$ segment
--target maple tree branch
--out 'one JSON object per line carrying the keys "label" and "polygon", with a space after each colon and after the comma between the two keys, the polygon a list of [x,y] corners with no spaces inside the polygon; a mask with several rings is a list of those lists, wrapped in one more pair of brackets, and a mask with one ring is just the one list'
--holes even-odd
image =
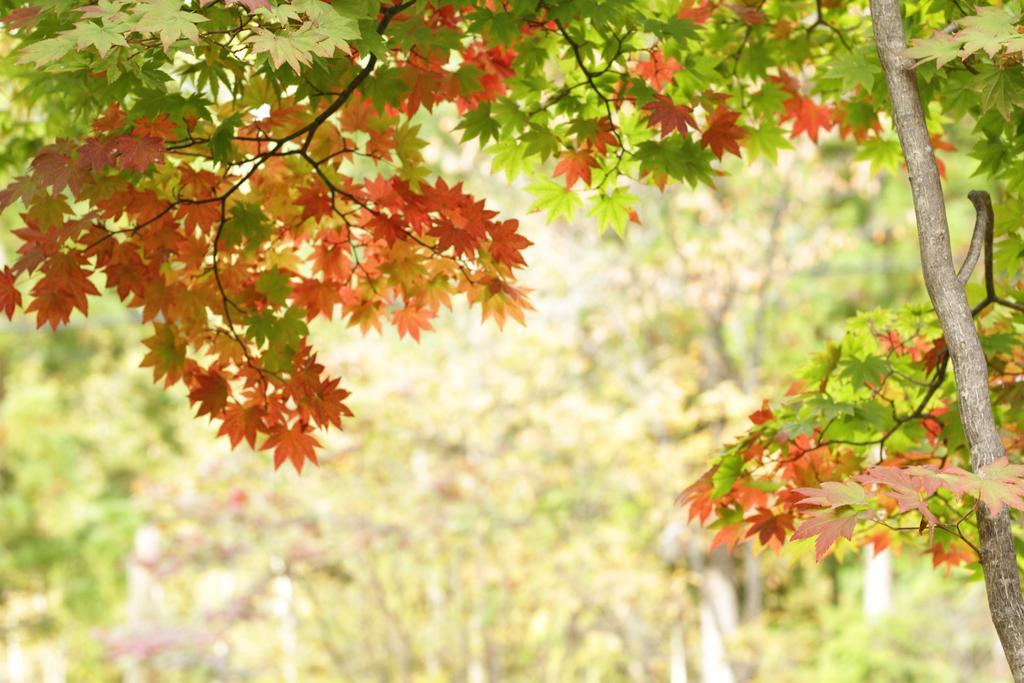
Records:
{"label": "maple tree branch", "polygon": [[[955,375],[961,421],[970,453],[972,471],[977,472],[1006,455],[994,418],[989,395],[987,362],[967,299],[953,263],[943,190],[925,118],[912,61],[903,54],[907,46],[899,0],[871,0],[870,5],[876,48],[885,76],[892,106],[893,122],[906,160],[917,221],[922,268],[927,290],[943,331]],[[977,513],[981,558],[990,612],[1015,682],[1024,683],[1024,605],[1010,516],[1007,508],[994,517],[984,504]]]}
{"label": "maple tree branch", "polygon": [[539,103],[537,107],[524,113],[528,118],[546,110],[569,95],[572,91],[580,87],[589,85],[588,80],[583,80],[571,85],[564,86],[556,93],[550,96],[544,101]]}
{"label": "maple tree branch", "polygon": [[819,27],[823,27],[832,31],[840,41],[843,46],[847,51],[851,50],[850,46],[845,37],[842,31],[824,19],[823,13],[822,0],[815,0],[816,12],[816,19],[806,30],[809,39],[815,29]]}
{"label": "maple tree branch", "polygon": [[[1024,313],[1024,306],[999,296],[995,288],[994,279],[994,216],[990,198],[987,192],[981,191],[973,191],[967,195],[975,206],[978,216],[974,234],[972,238],[971,251],[975,250],[975,243],[978,239],[979,227],[984,223],[984,228],[982,237],[984,245],[985,290],[986,294],[984,299],[976,304],[972,309],[972,315],[976,316],[989,305],[995,304],[1007,307]],[[961,283],[966,282],[966,278],[961,277]]]}
{"label": "maple tree branch", "polygon": [[[983,249],[989,254],[992,250],[993,212],[990,198],[987,192],[979,191],[973,191],[968,195],[976,209],[976,220],[969,250],[957,274],[961,286],[965,286],[969,280],[975,267],[981,256]],[[987,296],[994,293],[991,268],[986,258],[985,276]]]}
{"label": "maple tree branch", "polygon": [[[582,54],[580,45],[570,36],[564,25],[559,19],[554,22],[559,32],[569,45],[575,60],[591,89],[603,104],[606,110],[611,130],[617,141],[617,146],[619,150],[619,162],[621,162],[621,156],[623,148],[623,144],[620,132],[614,120],[612,102],[610,98],[605,95],[595,81],[595,77],[602,75],[610,69],[610,65],[617,59],[621,52],[617,53],[609,62],[609,66],[600,72],[593,72],[587,66]],[[619,45],[621,51],[621,41]]]}
{"label": "maple tree branch", "polygon": [[[730,75],[734,78],[737,74],[740,60],[748,44],[754,30],[755,24],[748,24],[740,45],[734,54],[733,68]],[[760,10],[767,0],[762,0],[752,9]]]}
{"label": "maple tree branch", "polygon": [[262,376],[265,369],[259,366],[252,357],[247,343],[237,333],[230,308],[232,306],[241,313],[245,313],[227,294],[222,281],[219,268],[219,244],[226,221],[226,199],[221,201],[220,216],[219,223],[213,240],[212,251],[212,270],[215,282],[221,297],[223,310],[228,332],[241,348],[249,366],[255,370]]}
{"label": "maple tree branch", "polygon": [[[370,75],[378,61],[377,54],[371,53],[365,65],[340,93],[334,101],[309,124],[287,136],[282,142],[287,142],[306,133],[306,137],[301,148],[303,152],[308,149],[317,130],[325,121],[342,107],[361,84]],[[382,17],[377,26],[377,33],[382,35],[393,18],[406,9],[415,4],[415,0],[408,0],[382,10]]]}
{"label": "maple tree branch", "polygon": [[[371,206],[356,196],[336,186],[326,175],[320,167],[330,156],[318,161],[314,160],[307,152],[301,151],[300,156],[310,164],[333,197],[336,194],[344,197],[364,210],[381,218],[389,218],[376,208]],[[425,242],[409,229],[403,226],[397,227],[412,241],[427,249],[437,257],[450,260],[455,263],[470,284],[481,284],[472,277],[465,263],[456,256],[448,254],[440,250],[436,246]],[[333,205],[332,200],[332,210],[341,215]],[[343,218],[347,224],[347,219]]]}

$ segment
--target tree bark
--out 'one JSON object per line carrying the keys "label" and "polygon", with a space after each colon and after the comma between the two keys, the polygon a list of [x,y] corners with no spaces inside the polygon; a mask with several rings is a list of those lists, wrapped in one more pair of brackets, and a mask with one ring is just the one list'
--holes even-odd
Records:
{"label": "tree bark", "polygon": [[[916,216],[923,272],[927,290],[943,331],[954,369],[963,428],[969,448],[972,469],[977,471],[1005,454],[992,412],[989,398],[987,363],[967,300],[953,263],[943,193],[932,147],[923,112],[912,60],[903,56],[906,45],[899,0],[871,0],[871,16],[877,51],[885,74],[892,103],[894,122],[908,168]],[[981,563],[983,567],[990,612],[1015,681],[1024,683],[1024,608],[1008,510],[993,518],[982,505],[978,512]]]}

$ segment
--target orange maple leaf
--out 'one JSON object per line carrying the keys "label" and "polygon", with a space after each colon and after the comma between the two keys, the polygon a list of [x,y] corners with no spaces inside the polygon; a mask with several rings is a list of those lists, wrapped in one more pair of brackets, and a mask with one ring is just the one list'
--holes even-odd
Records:
{"label": "orange maple leaf", "polygon": [[571,189],[577,180],[582,180],[584,184],[589,186],[591,182],[591,169],[600,165],[588,148],[579,150],[568,150],[562,153],[555,167],[553,175],[557,177],[564,174],[567,188]]}
{"label": "orange maple leaf", "polygon": [[306,460],[312,461],[315,465],[319,465],[315,450],[320,445],[316,438],[306,431],[306,427],[297,421],[293,426],[279,425],[271,429],[267,439],[262,446],[263,450],[274,449],[274,460],[275,470],[287,461],[290,461],[297,472],[301,473]]}
{"label": "orange maple leaf", "polygon": [[721,159],[726,151],[740,157],[739,141],[747,135],[747,130],[735,124],[740,114],[727,108],[721,104],[708,119],[708,126],[701,135],[701,146],[705,148],[710,147],[715,156]]}

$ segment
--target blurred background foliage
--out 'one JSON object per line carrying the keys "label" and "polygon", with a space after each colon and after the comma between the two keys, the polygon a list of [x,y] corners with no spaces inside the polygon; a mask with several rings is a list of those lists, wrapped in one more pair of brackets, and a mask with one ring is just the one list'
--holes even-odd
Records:
{"label": "blurred background foliage", "polygon": [[[845,550],[817,565],[800,543],[775,556],[741,544],[732,555],[708,548],[711,535],[689,526],[673,499],[724,441],[741,430],[763,396],[784,389],[794,370],[855,311],[921,298],[909,197],[892,154],[859,161],[839,142],[784,153],[776,166],[729,167],[714,189],[638,192],[642,219],[621,241],[585,221],[548,225],[531,213],[528,285],[536,308],[526,326],[499,330],[459,304],[419,344],[325,324],[314,330],[326,363],[341,370],[354,393],[346,431],[324,437],[330,448],[319,469],[274,472],[267,453],[229,452],[211,427],[190,417],[183,393],[154,386],[139,364],[143,327],[111,297],[58,334],[34,330],[24,318],[0,326],[0,680],[10,683],[263,681],[538,682],[971,682],[1007,680],[979,585],[897,552],[868,557]],[[444,135],[452,124],[441,116],[423,123],[435,129],[427,158],[511,215],[527,214],[529,195],[486,171],[475,150]],[[60,125],[3,110],[0,130],[28,140]],[[950,154],[949,196],[965,196],[970,165]],[[971,210],[964,200],[951,205],[959,245],[966,241]],[[23,164],[31,142],[0,157],[2,176]],[[8,250],[15,216],[0,218]]]}

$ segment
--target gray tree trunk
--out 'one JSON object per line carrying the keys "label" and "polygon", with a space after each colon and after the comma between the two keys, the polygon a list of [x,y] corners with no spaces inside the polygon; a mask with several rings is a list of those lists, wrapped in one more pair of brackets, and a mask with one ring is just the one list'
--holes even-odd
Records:
{"label": "gray tree trunk", "polygon": [[[923,272],[927,289],[944,333],[955,375],[963,428],[969,446],[972,469],[976,471],[1006,454],[992,414],[988,391],[988,368],[970,308],[953,263],[943,193],[932,147],[923,112],[912,60],[902,55],[906,47],[899,0],[871,0],[871,16],[877,51],[885,74],[892,103],[894,121],[908,168],[916,215]],[[992,519],[983,505],[978,512],[981,557],[990,611],[1015,681],[1024,683],[1024,608],[1008,509]]]}

